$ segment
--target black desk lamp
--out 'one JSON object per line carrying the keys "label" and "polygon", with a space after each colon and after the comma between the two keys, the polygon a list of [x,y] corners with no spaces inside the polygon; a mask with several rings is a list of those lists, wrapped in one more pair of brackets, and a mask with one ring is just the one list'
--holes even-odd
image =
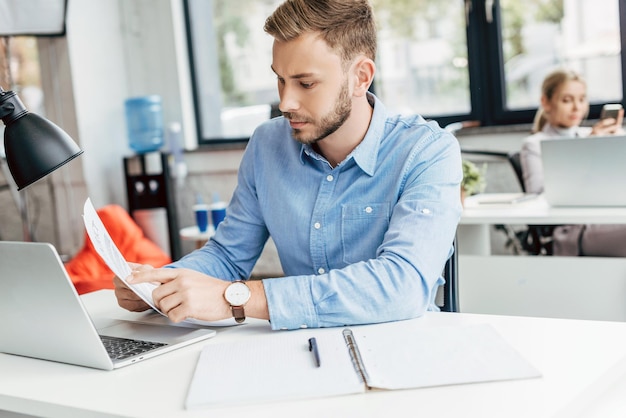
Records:
{"label": "black desk lamp", "polygon": [[0,118],[5,123],[4,144],[7,164],[19,191],[54,171],[83,153],[83,152],[67,133],[51,122],[33,113],[29,113],[17,95],[12,91],[5,91],[0,86]]}

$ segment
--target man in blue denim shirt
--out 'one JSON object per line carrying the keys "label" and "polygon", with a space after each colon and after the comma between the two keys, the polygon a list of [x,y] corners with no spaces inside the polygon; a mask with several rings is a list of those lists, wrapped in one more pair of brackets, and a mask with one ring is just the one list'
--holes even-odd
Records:
{"label": "man in blue denim shirt", "polygon": [[[367,0],[349,2],[337,0],[287,0],[266,21],[265,29],[274,39],[272,70],[276,72],[282,115],[259,126],[249,141],[238,174],[238,184],[224,219],[213,238],[203,247],[161,270],[139,265],[127,280],[131,283],[161,282],[152,294],[156,306],[175,322],[190,318],[212,321],[232,317],[241,322],[246,316],[270,320],[273,330],[384,322],[417,317],[429,309],[436,309],[434,299],[460,216],[461,157],[456,138],[419,116],[390,115],[382,103],[368,91],[375,73],[376,34],[372,11]],[[285,277],[246,281],[270,235],[276,245]],[[116,295],[121,306],[134,312],[149,308],[116,278]]]}

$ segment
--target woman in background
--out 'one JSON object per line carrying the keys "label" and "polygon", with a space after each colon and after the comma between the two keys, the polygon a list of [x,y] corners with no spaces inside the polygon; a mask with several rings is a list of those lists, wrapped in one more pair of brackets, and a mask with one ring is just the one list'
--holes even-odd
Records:
{"label": "woman in background", "polygon": [[[604,136],[624,133],[622,126],[624,111],[620,110],[617,118],[609,118],[601,120],[591,127],[579,126],[590,111],[586,84],[581,76],[570,70],[560,69],[549,74],[543,81],[540,107],[537,112],[533,127],[533,134],[524,140],[520,154],[525,188],[527,193],[543,193],[543,169],[541,157],[541,141],[545,139],[565,139],[598,135]],[[555,228],[553,234],[553,255],[622,256],[626,256],[626,225],[563,225]]]}

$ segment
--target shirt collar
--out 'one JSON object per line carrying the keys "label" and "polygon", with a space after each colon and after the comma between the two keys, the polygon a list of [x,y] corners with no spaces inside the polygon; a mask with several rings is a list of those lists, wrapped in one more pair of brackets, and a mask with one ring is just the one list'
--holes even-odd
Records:
{"label": "shirt collar", "polygon": [[545,134],[556,135],[564,137],[575,137],[579,136],[579,127],[575,126],[568,128],[561,128],[553,126],[547,123],[542,130]]}
{"label": "shirt collar", "polygon": [[[367,97],[368,101],[374,110],[372,116],[369,127],[364,138],[358,146],[349,154],[341,165],[352,158],[355,162],[364,172],[370,176],[374,174],[381,140],[382,140],[387,113],[386,109],[382,102],[373,94],[368,92]],[[318,159],[323,159],[310,145],[301,145],[300,158],[304,164],[304,154],[308,155],[313,158]]]}

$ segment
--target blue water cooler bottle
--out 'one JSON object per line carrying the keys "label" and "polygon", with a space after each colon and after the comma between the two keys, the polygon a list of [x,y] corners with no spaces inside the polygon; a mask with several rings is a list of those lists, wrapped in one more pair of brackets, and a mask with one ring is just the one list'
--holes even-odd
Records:
{"label": "blue water cooler bottle", "polygon": [[130,98],[125,101],[125,108],[129,145],[131,149],[140,154],[159,150],[163,146],[164,140],[162,106],[162,101],[159,95],[143,96]]}

